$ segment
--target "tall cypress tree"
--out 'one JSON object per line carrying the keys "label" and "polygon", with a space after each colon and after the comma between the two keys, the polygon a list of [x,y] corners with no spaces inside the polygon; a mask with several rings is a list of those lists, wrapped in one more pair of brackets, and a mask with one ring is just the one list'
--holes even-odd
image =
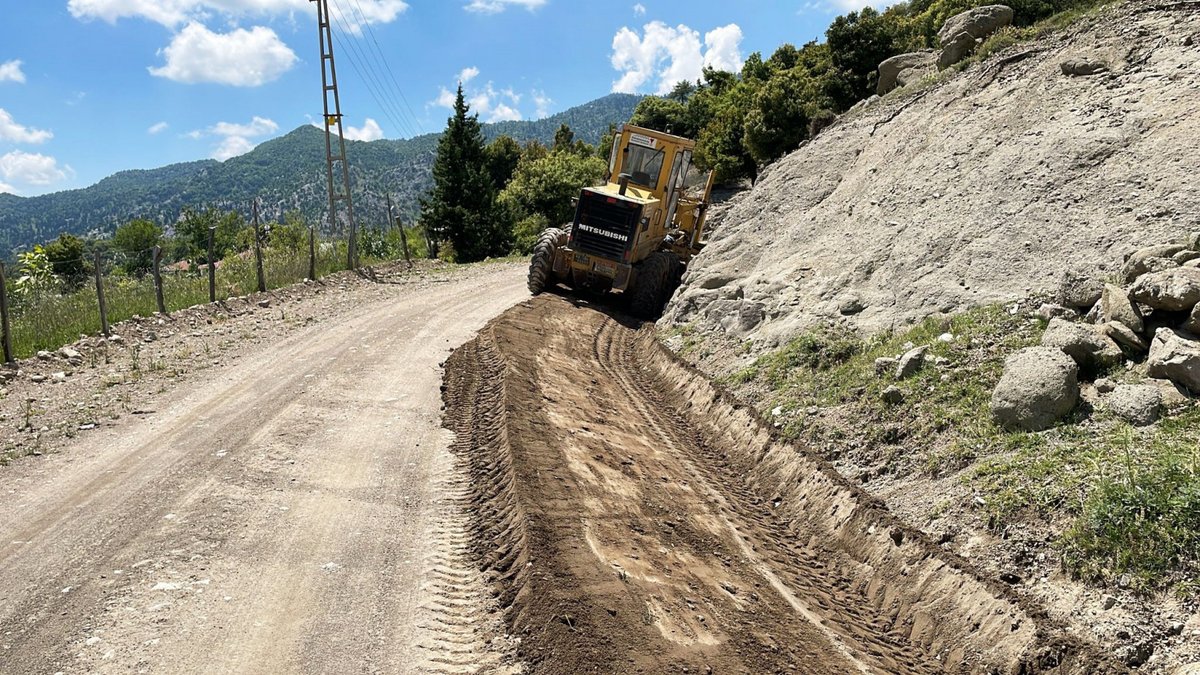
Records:
{"label": "tall cypress tree", "polygon": [[427,197],[421,200],[422,218],[432,237],[452,244],[458,262],[473,262],[487,257],[507,254],[511,248],[511,228],[496,206],[496,189],[491,178],[485,154],[485,142],[477,115],[468,115],[469,109],[460,83],[452,116],[438,144],[438,152],[433,169],[434,187]]}

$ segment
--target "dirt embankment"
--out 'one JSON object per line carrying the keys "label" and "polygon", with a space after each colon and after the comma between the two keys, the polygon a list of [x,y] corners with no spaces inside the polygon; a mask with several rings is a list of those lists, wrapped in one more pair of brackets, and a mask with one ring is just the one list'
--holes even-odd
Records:
{"label": "dirt embankment", "polygon": [[[773,347],[800,330],[828,319],[841,319],[868,331],[885,330],[934,313],[1023,298],[1041,289],[1056,292],[1068,271],[1099,279],[1116,272],[1125,254],[1200,229],[1200,155],[1194,151],[1200,123],[1200,8],[1195,2],[1137,1],[1113,6],[1059,34],[1008,49],[959,73],[894,93],[848,115],[794,153],[769,166],[754,187],[713,220],[711,243],[690,269],[667,314],[664,325],[690,326],[708,335],[751,341],[756,349]],[[1082,58],[1104,64],[1105,71],[1085,78],[1063,75],[1062,62]]]}
{"label": "dirt embankment", "polygon": [[660,348],[651,329],[554,296],[541,296],[508,311],[450,357],[446,378],[447,423],[457,434],[455,450],[474,477],[472,498],[474,548],[503,607],[510,632],[520,640],[517,656],[537,673],[618,672],[1028,672],[1095,673],[1123,671],[1090,646],[1068,636],[1035,605],[977,577],[966,563],[940,550],[815,456],[773,437],[750,409],[739,406]]}

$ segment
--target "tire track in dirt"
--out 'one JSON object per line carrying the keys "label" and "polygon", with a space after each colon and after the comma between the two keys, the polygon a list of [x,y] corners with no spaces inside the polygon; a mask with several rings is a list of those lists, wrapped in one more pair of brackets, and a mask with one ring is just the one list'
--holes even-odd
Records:
{"label": "tire track in dirt", "polygon": [[674,362],[657,344],[649,327],[553,296],[541,296],[509,310],[449,359],[446,378],[447,422],[457,437],[454,449],[474,477],[470,500],[475,553],[502,606],[520,658],[534,673],[625,672],[847,673],[1020,672],[1100,673],[1121,671],[997,585],[978,579],[962,561],[944,559],[943,553],[807,452],[775,440],[770,431],[697,375]]}

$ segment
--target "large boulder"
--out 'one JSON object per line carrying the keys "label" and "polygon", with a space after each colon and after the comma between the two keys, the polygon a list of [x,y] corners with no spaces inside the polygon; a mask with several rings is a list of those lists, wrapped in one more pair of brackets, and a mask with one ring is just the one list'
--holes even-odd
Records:
{"label": "large boulder", "polygon": [[1135,426],[1146,426],[1152,424],[1158,420],[1163,397],[1157,386],[1150,384],[1141,385],[1120,385],[1103,400],[1105,408]]}
{"label": "large boulder", "polygon": [[1059,349],[1047,347],[1030,347],[1017,352],[1006,360],[1004,373],[991,398],[990,409],[996,423],[1006,428],[1033,431],[1042,430],[1054,425],[1074,408],[1079,399],[1078,368],[1076,363]]}
{"label": "large boulder", "polygon": [[944,70],[963,60],[974,50],[981,40],[964,31],[959,33],[944,44],[936,65],[939,70]]}
{"label": "large boulder", "polygon": [[1177,266],[1172,257],[1187,248],[1184,244],[1165,244],[1141,249],[1130,255],[1123,265],[1121,272],[1126,283],[1132,282],[1141,275]]}
{"label": "large boulder", "polygon": [[1131,290],[1134,299],[1153,308],[1174,312],[1190,312],[1200,301],[1200,269],[1185,267],[1165,270],[1146,274],[1138,278]]}
{"label": "large boulder", "polygon": [[1122,352],[1114,341],[1095,327],[1089,325],[1074,323],[1060,319],[1052,319],[1043,335],[1042,346],[1058,349],[1068,355],[1087,373],[1094,374],[1116,365],[1122,360]]}
{"label": "large boulder", "polygon": [[987,37],[998,30],[1011,24],[1014,18],[1014,10],[1007,6],[998,4],[978,7],[961,13],[950,18],[943,26],[938,34],[939,44],[944,47],[956,38],[960,33],[967,33],[973,39],[982,39]]}
{"label": "large boulder", "polygon": [[1097,276],[1083,272],[1067,270],[1062,276],[1059,282],[1058,293],[1058,299],[1065,306],[1083,310],[1085,312],[1101,300],[1105,284]]}
{"label": "large boulder", "polygon": [[[879,66],[879,79],[876,92],[881,96],[895,89],[899,86],[904,86],[900,80],[902,73],[915,69],[924,72],[930,72],[937,62],[937,54],[932,51],[922,51],[897,55],[882,62]],[[913,78],[906,78],[906,82]]]}
{"label": "large boulder", "polygon": [[1158,329],[1151,344],[1149,357],[1147,363],[1147,371],[1150,377],[1167,379],[1195,393],[1200,393],[1200,338],[1192,334],[1164,327]]}
{"label": "large boulder", "polygon": [[1110,284],[1106,284],[1103,290],[1100,315],[1103,322],[1114,322],[1122,324],[1136,333],[1144,331],[1144,322],[1140,312],[1130,298],[1127,292],[1120,287]]}
{"label": "large boulder", "polygon": [[1200,336],[1200,303],[1197,306],[1193,308],[1188,320],[1184,323],[1183,328],[1187,331]]}

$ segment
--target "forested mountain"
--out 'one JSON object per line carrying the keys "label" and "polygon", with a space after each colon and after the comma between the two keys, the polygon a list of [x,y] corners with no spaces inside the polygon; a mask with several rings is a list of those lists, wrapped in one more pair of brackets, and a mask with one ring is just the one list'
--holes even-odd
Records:
{"label": "forested mountain", "polygon": [[[27,198],[0,193],[0,256],[55,238],[60,232],[100,236],[111,234],[118,225],[134,218],[148,218],[166,226],[174,223],[183,207],[208,205],[247,212],[252,198],[259,197],[263,218],[270,221],[295,208],[317,223],[325,220],[327,205],[323,131],[307,124],[279,138],[264,142],[251,152],[224,162],[209,160],[177,164],[151,170],[122,171],[87,188]],[[418,199],[431,186],[431,170],[439,134],[428,134],[410,139],[347,143],[357,218],[363,224],[383,224],[386,195],[390,191],[399,215],[411,223],[419,211]],[[641,97],[613,94],[538,121],[505,122],[482,125],[489,140],[504,133],[522,142],[536,140],[549,145],[561,123],[570,125],[579,139],[595,143],[611,124],[629,120]]]}

